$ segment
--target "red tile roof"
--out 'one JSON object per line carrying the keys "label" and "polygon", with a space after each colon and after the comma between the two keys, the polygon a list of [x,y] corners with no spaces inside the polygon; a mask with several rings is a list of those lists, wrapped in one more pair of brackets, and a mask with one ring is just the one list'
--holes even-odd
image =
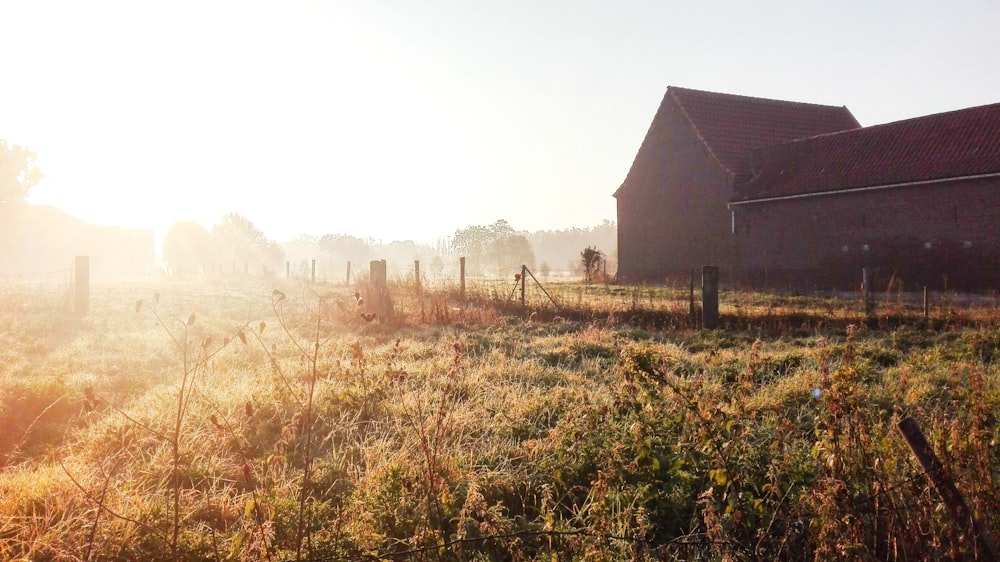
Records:
{"label": "red tile roof", "polygon": [[861,127],[846,107],[801,103],[710,92],[669,86],[664,102],[671,98],[687,117],[695,131],[721,166],[739,182],[749,179],[751,175],[750,154],[752,150],[792,140]]}
{"label": "red tile roof", "polygon": [[793,141],[755,151],[753,157],[755,177],[752,181],[737,192],[736,201],[926,181],[1000,173],[1000,104],[993,104]]}

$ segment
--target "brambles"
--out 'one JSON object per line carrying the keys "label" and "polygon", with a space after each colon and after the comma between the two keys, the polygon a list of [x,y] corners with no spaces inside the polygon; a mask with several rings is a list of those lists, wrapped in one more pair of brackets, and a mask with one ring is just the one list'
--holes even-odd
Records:
{"label": "brambles", "polygon": [[306,284],[279,287],[161,286],[152,300],[130,287],[110,289],[85,321],[61,314],[45,298],[19,295],[26,305],[0,311],[0,427],[14,438],[0,441],[0,558],[97,559],[339,560],[389,556],[399,559],[519,559],[586,558],[656,560],[962,559],[974,555],[971,544],[953,529],[894,426],[904,415],[917,419],[977,515],[1000,509],[1000,439],[996,309],[964,310],[967,323],[904,323],[908,310],[862,329],[863,311],[852,302],[737,294],[722,302],[725,329],[703,334],[688,327],[686,294],[670,289],[567,284],[550,288],[565,306],[556,312],[539,299],[525,310],[492,292],[470,289],[464,304],[448,289],[411,294],[392,284],[396,311],[391,321],[364,322],[353,305],[354,287],[334,287],[319,296]]}

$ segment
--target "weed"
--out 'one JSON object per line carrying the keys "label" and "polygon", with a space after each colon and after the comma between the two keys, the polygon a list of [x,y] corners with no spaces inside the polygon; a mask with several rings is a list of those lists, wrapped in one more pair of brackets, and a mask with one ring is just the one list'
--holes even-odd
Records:
{"label": "weed", "polygon": [[[975,546],[953,528],[894,426],[904,416],[917,418],[977,517],[1000,509],[998,405],[997,310],[951,302],[928,319],[900,297],[879,304],[876,321],[863,329],[863,310],[853,301],[740,293],[722,296],[723,329],[705,333],[692,329],[687,288],[555,284],[548,287],[560,310],[542,294],[526,294],[527,311],[503,298],[510,289],[507,282],[468,288],[463,300],[455,287],[410,294],[402,283],[391,283],[393,315],[374,321],[359,317],[351,297],[367,288],[294,284],[232,288],[172,284],[151,288],[110,288],[85,319],[64,319],[50,295],[8,291],[0,318],[0,559],[131,559],[298,560],[352,559],[479,560],[603,559],[664,560],[966,559],[976,555]],[[996,521],[982,520],[996,534]]]}

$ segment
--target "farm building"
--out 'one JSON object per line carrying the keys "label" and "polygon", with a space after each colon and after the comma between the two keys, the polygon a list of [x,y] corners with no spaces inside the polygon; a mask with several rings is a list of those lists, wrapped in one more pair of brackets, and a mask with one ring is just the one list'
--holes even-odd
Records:
{"label": "farm building", "polygon": [[619,225],[619,277],[626,281],[661,281],[707,264],[718,265],[730,283],[772,287],[857,287],[862,266],[872,269],[878,283],[940,289],[997,287],[1000,283],[1000,104],[966,109],[863,128],[846,108],[772,100],[669,87],[623,185],[616,191]]}

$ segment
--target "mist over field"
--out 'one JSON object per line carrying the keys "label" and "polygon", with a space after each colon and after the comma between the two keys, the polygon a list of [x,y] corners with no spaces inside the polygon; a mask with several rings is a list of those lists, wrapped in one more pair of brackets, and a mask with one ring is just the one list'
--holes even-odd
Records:
{"label": "mist over field", "polygon": [[387,260],[390,277],[413,276],[414,261],[423,263],[422,277],[439,278],[456,275],[460,256],[469,259],[468,275],[503,277],[515,274],[523,264],[545,276],[583,276],[580,253],[589,246],[599,249],[607,258],[613,275],[615,259],[616,227],[610,220],[594,227],[529,233],[515,231],[510,224],[502,220],[486,226],[470,226],[439,238],[433,243],[418,243],[411,240],[386,242],[343,234],[305,235],[281,243],[270,239],[248,219],[233,213],[221,217],[219,222],[209,227],[190,221],[175,222],[160,240],[155,240],[153,228],[128,228],[88,224],[52,206],[0,204],[0,218],[5,234],[0,240],[0,279],[23,282],[66,282],[70,277],[75,256],[89,256],[94,281],[105,282],[135,280],[166,275],[180,278],[243,275],[312,277],[314,259],[318,280],[346,280],[348,262],[352,262],[355,275],[365,270],[370,260]]}

